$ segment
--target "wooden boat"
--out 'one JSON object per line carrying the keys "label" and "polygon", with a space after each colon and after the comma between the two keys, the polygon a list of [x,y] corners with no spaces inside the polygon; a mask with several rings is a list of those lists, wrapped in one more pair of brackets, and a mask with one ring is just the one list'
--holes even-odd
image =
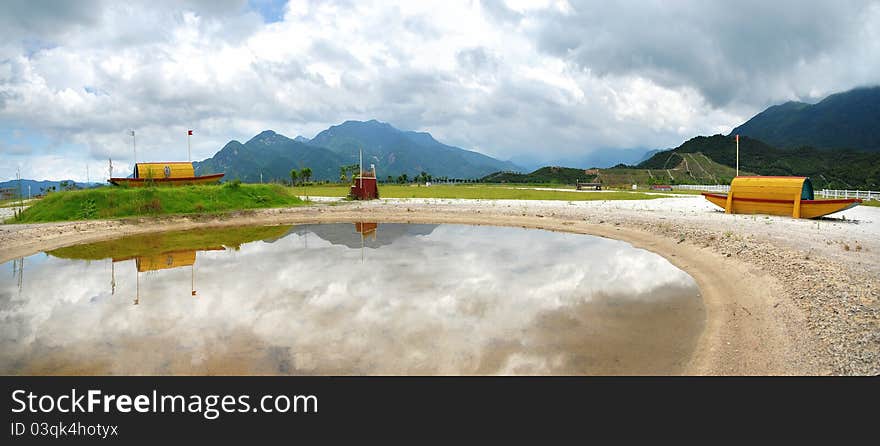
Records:
{"label": "wooden boat", "polygon": [[795,218],[815,218],[849,209],[861,203],[861,199],[815,199],[811,180],[805,177],[753,176],[740,176],[732,180],[729,194],[701,193],[707,200],[724,209],[726,213],[741,214],[762,214],[791,216]]}
{"label": "wooden boat", "polygon": [[200,176],[195,176],[194,169],[191,162],[160,162],[156,163],[136,163],[132,178],[110,178],[108,181],[112,184],[120,186],[139,187],[150,184],[157,185],[170,185],[174,186],[181,185],[208,184],[218,182],[225,174],[216,174]]}

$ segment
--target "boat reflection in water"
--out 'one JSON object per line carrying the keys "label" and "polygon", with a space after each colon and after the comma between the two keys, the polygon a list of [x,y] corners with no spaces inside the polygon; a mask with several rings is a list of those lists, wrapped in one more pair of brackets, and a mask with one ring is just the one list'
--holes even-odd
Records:
{"label": "boat reflection in water", "polygon": [[290,226],[267,226],[255,228],[251,227],[215,228],[132,236],[96,243],[63,248],[46,252],[50,255],[61,258],[84,260],[97,260],[111,258],[111,295],[115,295],[116,285],[116,264],[134,261],[136,272],[134,306],[140,303],[140,274],[190,266],[190,296],[196,296],[195,279],[195,265],[198,251],[223,251],[227,248],[237,250],[245,242],[282,236],[289,231]]}
{"label": "boat reflection in water", "polygon": [[[135,306],[140,303],[140,273],[157,271],[167,269],[180,268],[189,266],[191,275],[191,296],[196,296],[197,294],[195,287],[195,266],[197,251],[193,250],[176,250],[148,256],[138,256],[134,257],[137,272],[136,279],[136,296],[134,302]],[[117,259],[113,258],[112,263],[131,261],[130,258]],[[222,246],[218,247],[204,249],[207,250],[216,250],[221,251],[225,249]],[[115,268],[114,266],[112,282],[115,289]]]}
{"label": "boat reflection in water", "polygon": [[667,374],[680,372],[689,360],[704,325],[705,311],[695,281],[663,258],[620,241],[575,234],[492,226],[357,223],[207,229],[136,236],[64,248],[24,258],[29,273],[19,274],[21,262],[0,265],[0,374],[284,375],[289,374],[346,375],[399,374],[409,375],[508,374]]}

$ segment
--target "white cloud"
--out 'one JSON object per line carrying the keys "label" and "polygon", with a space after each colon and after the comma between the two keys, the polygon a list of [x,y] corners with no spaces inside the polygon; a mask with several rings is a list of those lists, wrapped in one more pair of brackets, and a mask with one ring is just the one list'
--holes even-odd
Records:
{"label": "white cloud", "polygon": [[[534,230],[443,225],[425,231],[425,226],[380,224],[374,243],[384,246],[360,250],[360,237],[349,224],[308,226],[271,243],[253,242],[236,249],[198,252],[193,268],[184,267],[137,274],[134,259],[116,262],[112,273],[109,259],[89,262],[57,259],[40,254],[26,258],[22,288],[11,274],[0,279],[0,302],[7,302],[0,317],[0,373],[19,373],[21,365],[36,367],[45,362],[28,358],[50,358],[55,366],[76,368],[86,361],[114,374],[172,374],[208,372],[204,359],[222,365],[225,350],[231,346],[239,355],[227,364],[243,364],[254,373],[286,373],[277,367],[278,355],[292,363],[288,373],[361,374],[390,373],[463,374],[524,373],[559,374],[602,372],[582,360],[585,351],[599,365],[622,362],[622,371],[632,373],[660,358],[679,359],[701,328],[702,304],[692,278],[659,256],[611,239]],[[531,364],[526,371],[504,367],[506,362],[518,358]],[[154,351],[130,347],[132,342],[163,347]],[[638,345],[647,344],[665,353],[640,352]],[[585,256],[559,256],[559,252],[590,252]],[[529,255],[522,255],[522,246],[529,246]],[[111,273],[117,286],[111,294]],[[131,303],[139,292],[138,307]],[[355,246],[343,247],[346,238]],[[190,295],[193,283],[198,296]]]}

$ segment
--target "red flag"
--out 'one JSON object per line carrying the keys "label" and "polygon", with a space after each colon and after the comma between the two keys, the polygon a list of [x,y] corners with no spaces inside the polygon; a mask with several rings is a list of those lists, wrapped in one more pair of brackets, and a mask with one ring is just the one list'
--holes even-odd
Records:
{"label": "red flag", "polygon": [[[738,144],[739,140],[739,136],[737,133],[736,137],[736,141]],[[190,134],[192,134],[191,132],[190,130]]]}
{"label": "red flag", "polygon": [[193,134],[193,130],[188,130],[188,136],[194,135]]}

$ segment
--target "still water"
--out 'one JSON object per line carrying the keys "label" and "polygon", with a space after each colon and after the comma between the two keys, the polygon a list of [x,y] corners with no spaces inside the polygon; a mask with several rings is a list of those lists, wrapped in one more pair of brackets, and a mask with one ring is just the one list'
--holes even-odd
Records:
{"label": "still water", "polygon": [[210,229],[138,236],[45,252],[0,265],[0,374],[330,374],[353,375],[394,374],[662,374],[679,372],[691,355],[706,318],[701,298],[693,279],[661,257],[618,241],[583,235],[504,227],[357,223]]}

